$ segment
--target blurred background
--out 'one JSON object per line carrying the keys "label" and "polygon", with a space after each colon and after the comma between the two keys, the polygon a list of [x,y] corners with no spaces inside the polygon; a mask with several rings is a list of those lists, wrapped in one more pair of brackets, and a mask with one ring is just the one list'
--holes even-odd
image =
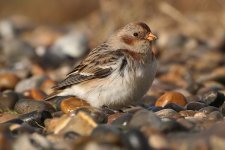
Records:
{"label": "blurred background", "polygon": [[[93,0],[89,1],[77,0],[50,0],[46,1],[42,0],[0,0],[0,65],[3,71],[9,69],[20,70],[19,74],[20,78],[24,78],[31,74],[36,74],[47,73],[53,80],[58,80],[71,70],[72,66],[87,54],[94,47],[105,40],[109,35],[120,27],[125,25],[133,21],[142,21],[147,23],[151,29],[159,38],[154,49],[159,61],[159,66],[157,77],[158,80],[183,88],[189,88],[192,80],[202,82],[209,78],[207,77],[202,77],[202,73],[206,74],[224,67],[225,37],[225,0],[217,0],[213,1],[209,0],[156,0],[128,0]],[[195,88],[191,87],[192,91]],[[224,71],[217,71],[224,73]]]}

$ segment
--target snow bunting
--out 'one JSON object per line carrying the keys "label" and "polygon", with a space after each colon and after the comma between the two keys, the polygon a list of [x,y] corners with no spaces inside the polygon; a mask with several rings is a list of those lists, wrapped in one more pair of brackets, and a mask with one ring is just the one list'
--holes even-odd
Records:
{"label": "snow bunting", "polygon": [[107,106],[113,108],[117,108],[131,104],[141,99],[150,87],[156,74],[156,60],[153,52],[152,51],[152,42],[158,38],[154,35],[153,35],[149,27],[145,23],[139,22],[131,23],[122,28],[97,47],[93,49],[83,61],[69,73],[65,79],[57,84],[54,88],[56,92],[48,97],[46,100],[50,99],[56,96],[74,96],[80,99],[85,100],[91,105],[95,107]]}

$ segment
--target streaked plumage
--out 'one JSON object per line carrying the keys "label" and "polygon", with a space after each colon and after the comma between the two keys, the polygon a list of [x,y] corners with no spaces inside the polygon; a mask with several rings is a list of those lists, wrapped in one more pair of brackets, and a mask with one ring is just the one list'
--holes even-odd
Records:
{"label": "streaked plumage", "polygon": [[55,86],[56,94],[51,95],[50,98],[57,96],[65,96],[72,95],[89,102],[92,106],[99,107],[105,105],[111,107],[120,107],[138,100],[144,95],[151,85],[156,72],[156,61],[153,53],[151,50],[152,41],[156,39],[156,38],[151,32],[150,28],[144,23],[139,22],[137,23],[131,23],[126,26],[113,35],[105,42],[101,44],[96,48],[92,50],[84,60],[68,74],[66,78]]}

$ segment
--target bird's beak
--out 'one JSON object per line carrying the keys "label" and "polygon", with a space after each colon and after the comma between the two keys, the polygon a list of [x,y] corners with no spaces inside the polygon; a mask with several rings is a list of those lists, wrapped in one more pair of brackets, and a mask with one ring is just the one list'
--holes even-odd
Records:
{"label": "bird's beak", "polygon": [[157,36],[156,36],[150,32],[149,34],[148,34],[146,39],[150,41],[153,41],[158,39]]}

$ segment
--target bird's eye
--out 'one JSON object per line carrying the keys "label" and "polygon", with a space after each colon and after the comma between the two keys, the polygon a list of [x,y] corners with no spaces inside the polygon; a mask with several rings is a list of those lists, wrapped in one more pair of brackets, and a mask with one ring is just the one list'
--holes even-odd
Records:
{"label": "bird's eye", "polygon": [[137,37],[138,35],[139,34],[135,32],[134,34],[133,32],[133,36]]}

